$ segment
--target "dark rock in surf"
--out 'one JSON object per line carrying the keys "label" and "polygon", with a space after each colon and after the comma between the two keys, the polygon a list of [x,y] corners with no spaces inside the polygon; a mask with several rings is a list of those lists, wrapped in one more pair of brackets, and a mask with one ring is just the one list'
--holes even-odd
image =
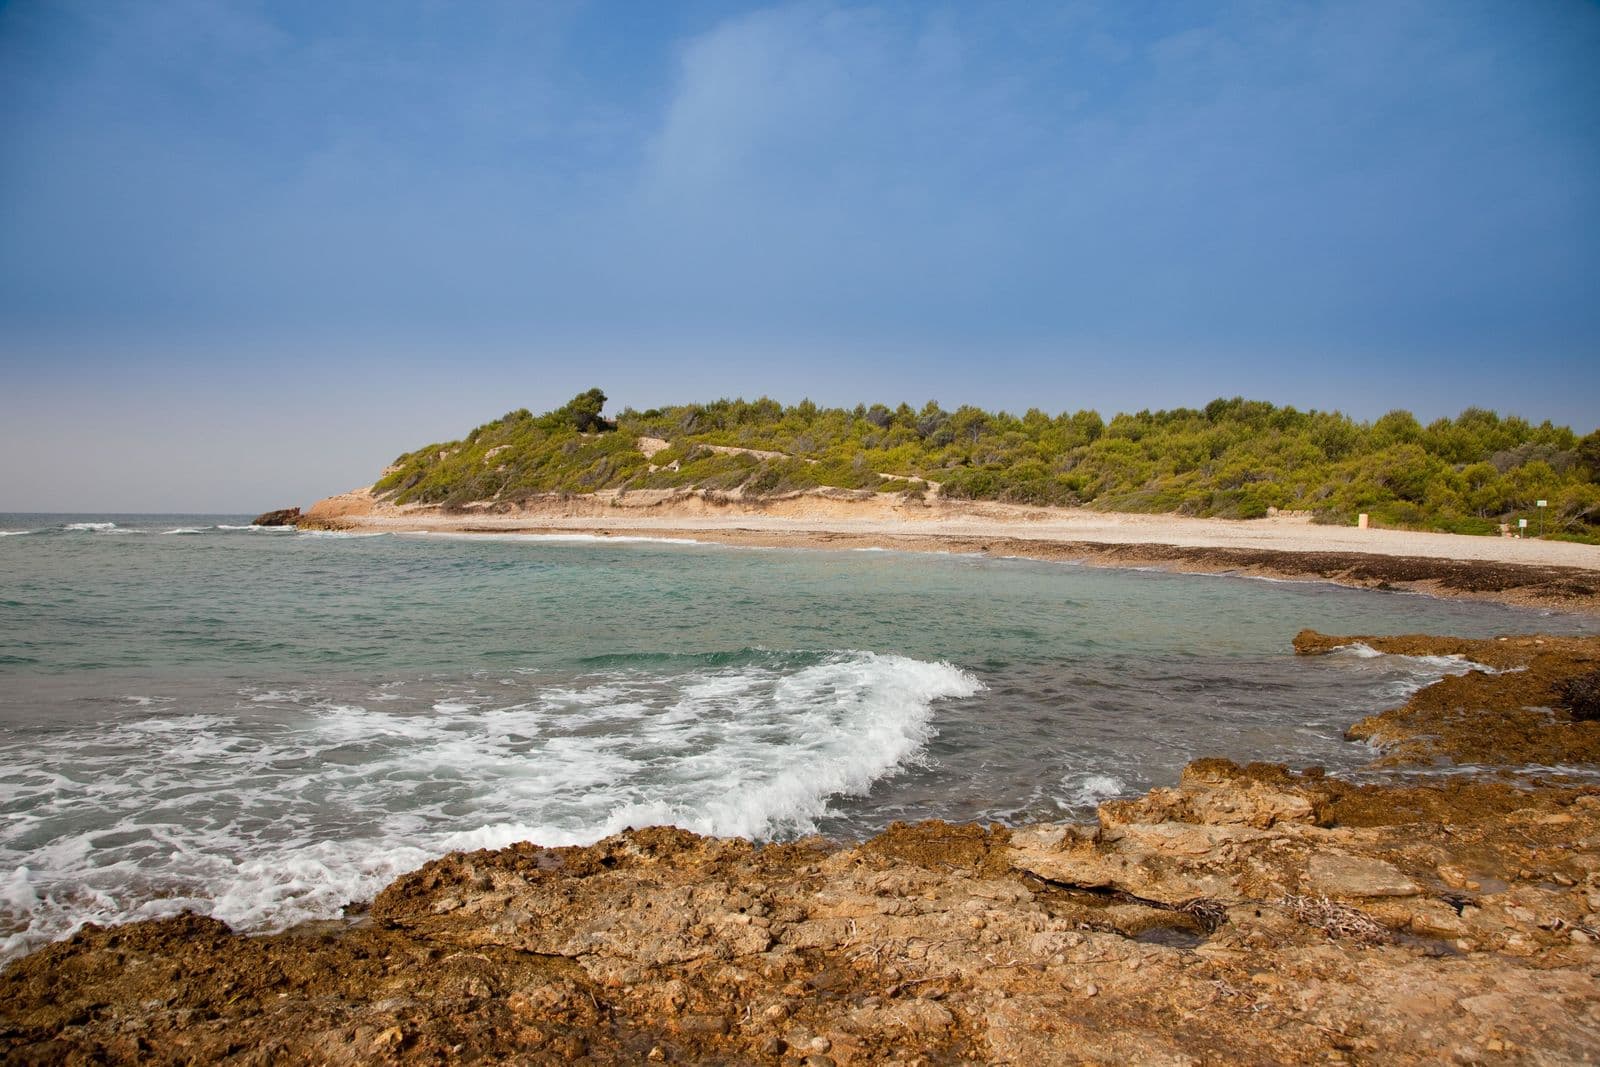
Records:
{"label": "dark rock in surf", "polygon": [[297,524],[301,517],[301,510],[298,506],[266,512],[256,517],[253,521],[253,525],[262,526],[292,526]]}

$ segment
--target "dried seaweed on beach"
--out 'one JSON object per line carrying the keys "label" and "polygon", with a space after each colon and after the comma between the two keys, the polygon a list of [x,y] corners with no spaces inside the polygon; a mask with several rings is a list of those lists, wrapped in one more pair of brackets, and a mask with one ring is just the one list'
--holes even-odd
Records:
{"label": "dried seaweed on beach", "polygon": [[1394,941],[1394,932],[1356,907],[1323,897],[1289,894],[1274,902],[1288,910],[1297,921],[1320,930],[1331,939],[1347,939],[1369,944],[1382,944]]}

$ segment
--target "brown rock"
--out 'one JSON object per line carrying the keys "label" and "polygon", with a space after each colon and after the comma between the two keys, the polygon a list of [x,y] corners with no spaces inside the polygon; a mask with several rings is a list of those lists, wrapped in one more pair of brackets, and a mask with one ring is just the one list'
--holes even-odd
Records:
{"label": "brown rock", "polygon": [[301,510],[298,506],[263,513],[252,520],[252,525],[272,527],[296,525],[301,517]]}
{"label": "brown rock", "polygon": [[1391,864],[1379,859],[1329,853],[1313,856],[1307,867],[1307,879],[1312,891],[1323,896],[1345,898],[1358,897],[1396,897],[1413,896],[1420,892],[1420,887]]}

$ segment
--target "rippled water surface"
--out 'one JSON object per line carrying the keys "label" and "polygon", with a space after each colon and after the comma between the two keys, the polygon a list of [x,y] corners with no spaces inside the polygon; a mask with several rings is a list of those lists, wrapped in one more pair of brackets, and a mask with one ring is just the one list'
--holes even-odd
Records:
{"label": "rippled water surface", "polygon": [[1289,647],[1295,631],[1402,633],[1593,632],[1587,619],[1310,584],[1091,569],[1057,563],[892,553],[752,550],[610,538],[348,536],[251,529],[241,517],[0,516],[0,952],[12,954],[88,920],[110,921],[199,909],[251,930],[334,916],[402,871],[449,850],[529,839],[548,844],[584,843],[626,826],[667,821],[705,832],[779,838],[814,832],[854,838],[901,817],[1025,821],[1087,815],[1098,800],[1173,781],[1187,759],[1212,754],[1356,768],[1372,754],[1340,739],[1349,722],[1464,664],[1348,654],[1297,660]]}

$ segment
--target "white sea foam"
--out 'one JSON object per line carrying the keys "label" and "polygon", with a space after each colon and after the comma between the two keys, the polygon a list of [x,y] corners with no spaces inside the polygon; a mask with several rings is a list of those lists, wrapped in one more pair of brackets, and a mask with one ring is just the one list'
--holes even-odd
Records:
{"label": "white sea foam", "polygon": [[695,660],[617,666],[555,680],[546,674],[406,683],[408,703],[382,702],[389,685],[356,696],[313,688],[242,690],[235,705],[187,714],[140,696],[136,716],[54,732],[47,741],[0,743],[0,779],[21,814],[0,827],[0,928],[17,931],[0,943],[0,959],[69,933],[85,922],[119,922],[197,909],[245,930],[277,930],[308,919],[336,917],[347,901],[368,898],[399,873],[454,848],[497,846],[524,839],[550,845],[589,843],[625,827],[667,822],[703,833],[773,838],[813,832],[835,796],[862,793],[915,758],[933,735],[936,701],[976,694],[981,683],[951,665],[867,652],[757,653],[726,666]]}
{"label": "white sea foam", "polygon": [[1124,780],[1113,775],[1097,773],[1074,773],[1063,777],[1062,784],[1064,792],[1062,798],[1065,806],[1071,808],[1094,807],[1103,801],[1117,797],[1127,792],[1128,788]]}
{"label": "white sea foam", "polygon": [[1382,652],[1361,641],[1334,649],[1335,654],[1353,660],[1363,670],[1387,676],[1389,680],[1375,691],[1382,699],[1402,702],[1421,689],[1451,675],[1459,675],[1474,671],[1500,673],[1497,669],[1477,663],[1462,655],[1408,655]]}
{"label": "white sea foam", "polygon": [[217,524],[214,529],[225,531],[286,532],[298,532],[295,526],[268,526],[251,524],[245,525]]}
{"label": "white sea foam", "polygon": [[386,531],[342,531],[320,530],[299,530],[298,535],[303,538],[320,539],[361,539],[385,536]]}
{"label": "white sea foam", "polygon": [[205,529],[192,527],[181,527],[163,531],[163,535],[196,535],[205,533]]}
{"label": "white sea foam", "polygon": [[1436,679],[1448,674],[1463,674],[1473,670],[1491,674],[1502,673],[1497,669],[1474,661],[1462,654],[1437,655],[1412,655],[1396,653],[1387,653],[1374,649],[1362,642],[1354,642],[1335,651],[1362,660],[1382,659],[1388,665],[1403,671]]}
{"label": "white sea foam", "polygon": [[0,537],[17,536],[30,534],[37,531],[29,529],[0,529]]}
{"label": "white sea foam", "polygon": [[1376,649],[1363,642],[1354,642],[1336,649],[1337,652],[1360,659],[1374,659],[1385,657],[1392,662],[1420,672],[1431,673],[1464,673],[1470,670],[1480,670],[1496,674],[1495,669],[1479,664],[1460,654],[1440,655],[1412,655],[1396,653],[1386,653]]}
{"label": "white sea foam", "polygon": [[113,522],[79,522],[64,524],[62,529],[74,532],[108,532],[117,528],[117,524]]}
{"label": "white sea foam", "polygon": [[270,689],[258,691],[251,689],[239,690],[240,695],[247,696],[253,703],[284,703],[291,704],[304,702],[313,697],[317,690],[306,688],[291,688],[287,689]]}
{"label": "white sea foam", "polygon": [[158,704],[172,703],[174,698],[169,697],[154,697],[138,695],[126,695],[120,698],[137,707],[149,707]]}

